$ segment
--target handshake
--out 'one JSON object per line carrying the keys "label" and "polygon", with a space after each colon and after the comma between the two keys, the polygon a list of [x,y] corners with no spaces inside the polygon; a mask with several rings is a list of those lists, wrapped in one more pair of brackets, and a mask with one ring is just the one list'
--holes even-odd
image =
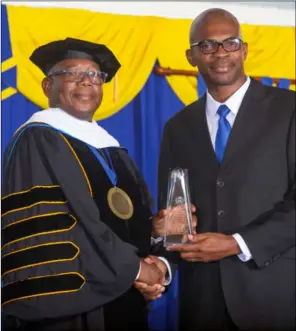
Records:
{"label": "handshake", "polygon": [[146,258],[141,260],[141,266],[140,273],[137,280],[134,283],[135,288],[138,289],[147,301],[156,299],[160,297],[165,290],[164,285],[167,271],[167,267],[165,263],[156,256],[149,256]]}
{"label": "handshake", "polygon": [[[141,269],[137,279],[134,283],[134,285],[142,294],[146,300],[153,300],[159,298],[165,290],[165,279],[167,271],[167,265],[159,258],[155,256],[150,256],[141,260]],[[176,206],[174,212],[175,217],[171,219],[166,230],[167,234],[183,233],[187,226],[187,218],[183,217],[185,215],[183,206]],[[167,210],[161,210],[152,218],[153,234],[156,237],[164,237],[165,227],[164,222],[168,212]],[[194,234],[197,223],[197,219],[195,215],[192,215],[192,223]],[[196,210],[195,206],[191,205],[191,211],[193,214]]]}

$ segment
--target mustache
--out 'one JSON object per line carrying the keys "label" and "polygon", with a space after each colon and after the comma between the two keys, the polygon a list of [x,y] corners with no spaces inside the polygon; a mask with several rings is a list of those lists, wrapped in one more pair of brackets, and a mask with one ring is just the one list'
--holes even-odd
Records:
{"label": "mustache", "polygon": [[222,67],[232,67],[236,65],[231,61],[227,59],[218,59],[216,60],[212,63],[211,68]]}
{"label": "mustache", "polygon": [[91,89],[81,89],[73,91],[73,93],[74,95],[83,96],[96,97],[97,94]]}

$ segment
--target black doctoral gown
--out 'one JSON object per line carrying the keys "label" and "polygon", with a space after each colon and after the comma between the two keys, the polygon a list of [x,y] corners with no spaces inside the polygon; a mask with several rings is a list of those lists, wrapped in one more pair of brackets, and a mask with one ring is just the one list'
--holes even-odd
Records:
{"label": "black doctoral gown", "polygon": [[[117,147],[107,148],[117,175],[117,186],[125,191],[132,200],[134,208],[133,216],[127,220],[121,219],[112,212],[108,205],[107,194],[112,184],[98,160],[90,150],[87,144],[83,142],[49,127],[32,126],[29,124],[16,133],[6,151],[4,163],[2,197],[2,311],[6,323],[13,326],[19,325],[27,330],[141,330],[147,328],[148,307],[141,294],[132,286],[139,270],[140,257],[144,257],[151,253],[150,239],[151,231],[151,200],[143,179],[125,149]],[[98,150],[103,157],[104,150]]]}

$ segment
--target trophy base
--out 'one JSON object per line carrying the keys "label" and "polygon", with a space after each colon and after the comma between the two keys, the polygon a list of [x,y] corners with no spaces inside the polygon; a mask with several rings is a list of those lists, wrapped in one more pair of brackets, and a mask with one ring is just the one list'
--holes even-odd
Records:
{"label": "trophy base", "polygon": [[166,236],[165,240],[164,241],[164,247],[167,247],[171,245],[178,244],[189,244],[190,242],[184,240],[184,234],[173,234],[175,235],[170,235]]}

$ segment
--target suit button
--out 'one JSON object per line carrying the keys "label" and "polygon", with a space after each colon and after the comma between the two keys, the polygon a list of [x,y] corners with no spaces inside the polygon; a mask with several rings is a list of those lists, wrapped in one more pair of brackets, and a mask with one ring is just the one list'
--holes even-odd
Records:
{"label": "suit button", "polygon": [[222,210],[221,209],[218,213],[219,218],[220,217],[223,217],[225,214],[226,213]]}
{"label": "suit button", "polygon": [[280,257],[280,253],[276,254],[273,258],[273,260],[275,260],[279,258]]}
{"label": "suit button", "polygon": [[224,187],[225,184],[224,181],[220,180],[217,182],[217,186],[221,188]]}

